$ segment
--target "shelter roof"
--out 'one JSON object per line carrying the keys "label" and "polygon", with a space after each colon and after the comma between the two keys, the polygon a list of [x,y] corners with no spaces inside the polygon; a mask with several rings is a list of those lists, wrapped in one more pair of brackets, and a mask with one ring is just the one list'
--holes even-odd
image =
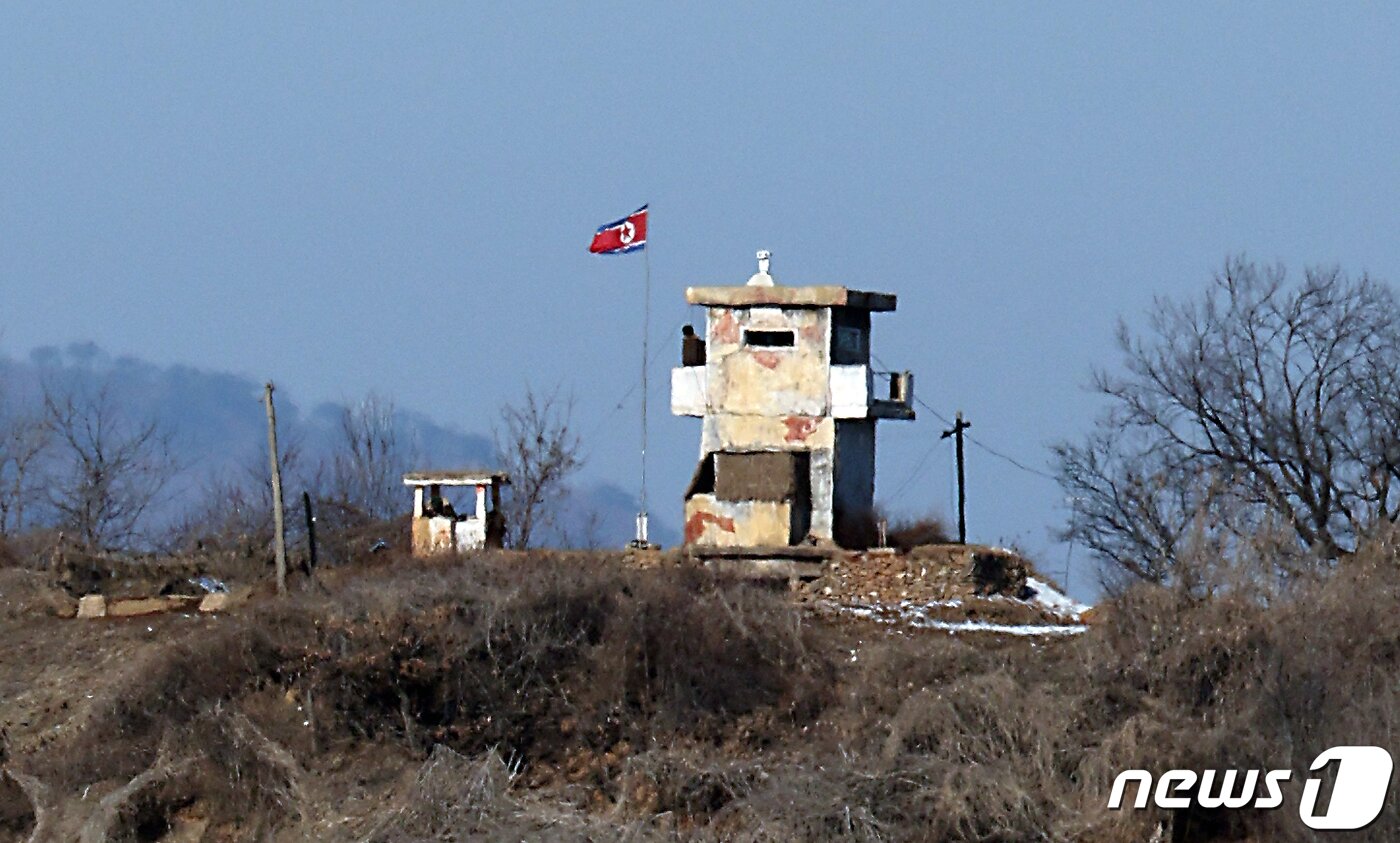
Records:
{"label": "shelter roof", "polygon": [[494,469],[453,469],[449,470],[431,470],[410,472],[403,475],[403,483],[408,486],[427,486],[436,485],[447,486],[504,485],[509,483],[509,476],[505,472]]}

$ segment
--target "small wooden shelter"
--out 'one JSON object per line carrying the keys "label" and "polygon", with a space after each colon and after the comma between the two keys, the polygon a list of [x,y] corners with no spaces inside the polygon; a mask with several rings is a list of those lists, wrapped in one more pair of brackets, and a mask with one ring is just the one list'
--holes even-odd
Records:
{"label": "small wooden shelter", "polygon": [[[412,471],[403,477],[403,483],[413,489],[412,552],[414,556],[427,556],[447,552],[462,552],[488,547],[501,547],[504,539],[505,523],[501,510],[501,487],[509,482],[509,475],[497,470]],[[453,503],[444,496],[443,489],[454,487],[475,487],[474,505],[467,512],[458,512]]]}

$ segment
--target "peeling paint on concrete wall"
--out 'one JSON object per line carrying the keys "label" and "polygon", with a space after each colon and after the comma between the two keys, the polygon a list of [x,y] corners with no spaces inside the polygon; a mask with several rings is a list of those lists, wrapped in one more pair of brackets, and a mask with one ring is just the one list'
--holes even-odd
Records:
{"label": "peeling paint on concrete wall", "polygon": [[764,416],[711,414],[706,416],[702,428],[702,454],[723,450],[808,450],[821,447],[832,448],[835,443],[835,420],[829,417],[791,416]]}
{"label": "peeling paint on concrete wall", "polygon": [[[710,412],[773,417],[780,414],[822,416],[830,411],[826,375],[828,363],[826,336],[828,317],[825,311],[791,308],[759,307],[747,309],[724,308],[710,315],[707,351],[707,376],[711,384],[724,384],[724,389],[711,390],[709,404]],[[760,347],[744,344],[745,331],[793,331],[796,343],[790,348]]]}
{"label": "peeling paint on concrete wall", "polygon": [[727,502],[715,500],[713,495],[704,494],[691,497],[686,503],[685,543],[725,547],[764,546],[785,546],[793,543],[793,506],[790,502],[748,501]]}

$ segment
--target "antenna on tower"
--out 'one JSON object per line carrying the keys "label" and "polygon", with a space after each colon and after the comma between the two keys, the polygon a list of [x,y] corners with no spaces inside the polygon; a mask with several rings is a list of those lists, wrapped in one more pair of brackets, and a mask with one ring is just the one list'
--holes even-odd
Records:
{"label": "antenna on tower", "polygon": [[770,274],[771,252],[767,250],[759,250],[757,254],[758,270],[746,283],[750,286],[774,286],[776,282],[774,277]]}

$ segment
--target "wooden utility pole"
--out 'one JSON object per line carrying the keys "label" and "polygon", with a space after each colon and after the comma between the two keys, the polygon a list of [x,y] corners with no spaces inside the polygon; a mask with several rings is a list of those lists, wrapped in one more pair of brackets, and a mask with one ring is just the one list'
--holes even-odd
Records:
{"label": "wooden utility pole", "polygon": [[946,439],[951,436],[955,438],[958,495],[958,516],[959,544],[966,544],[967,534],[966,528],[965,507],[966,496],[965,489],[964,436],[964,431],[971,426],[970,422],[964,421],[962,412],[958,410],[953,428],[942,433],[941,438]]}
{"label": "wooden utility pole", "polygon": [[264,399],[268,422],[268,439],[274,512],[274,537],[277,592],[284,595],[286,589],[286,551],[283,496],[276,428],[276,419],[273,398],[274,384],[269,380],[265,385]]}
{"label": "wooden utility pole", "polygon": [[311,499],[309,492],[303,491],[302,496],[308,541],[308,553],[307,574],[312,576],[317,565],[317,547],[314,516]]}

